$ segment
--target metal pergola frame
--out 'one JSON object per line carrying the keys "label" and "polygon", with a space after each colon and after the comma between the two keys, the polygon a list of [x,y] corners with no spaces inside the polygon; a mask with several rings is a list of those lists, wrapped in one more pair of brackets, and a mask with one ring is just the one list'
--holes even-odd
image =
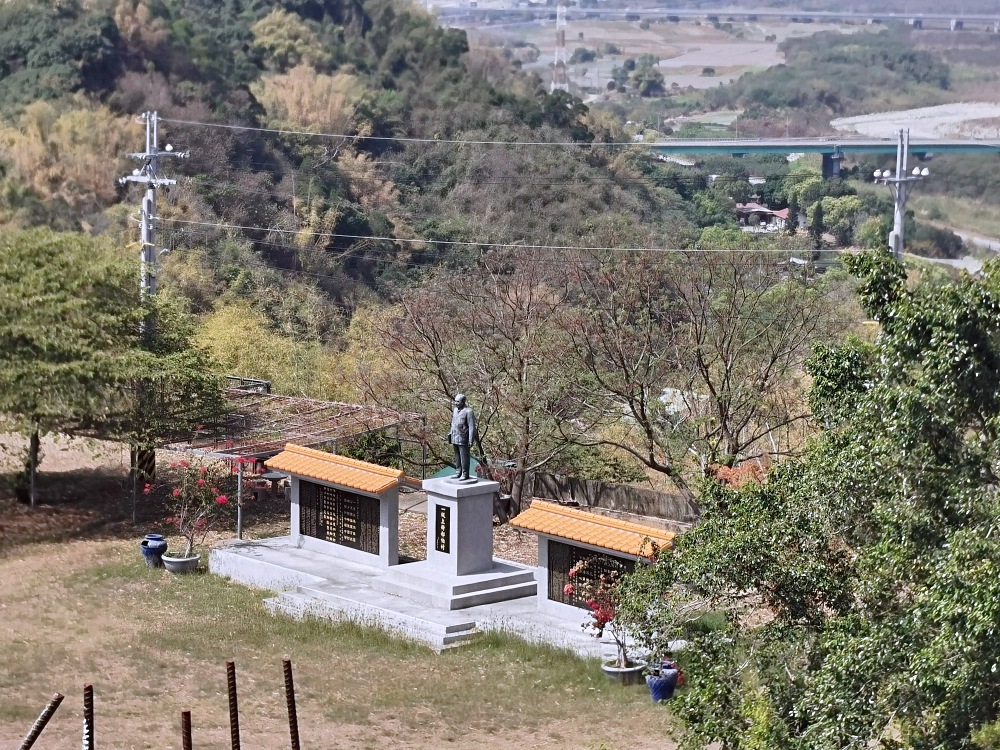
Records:
{"label": "metal pergola frame", "polygon": [[279,453],[288,442],[308,447],[329,447],[336,451],[338,444],[371,433],[399,427],[402,423],[421,420],[421,415],[394,411],[381,407],[320,400],[302,397],[274,394],[254,388],[226,388],[223,392],[228,411],[213,424],[201,425],[188,439],[162,444],[159,448],[219,459],[250,458],[261,461]]}
{"label": "metal pergola frame", "polygon": [[242,493],[244,462],[236,460],[250,458],[257,464],[281,452],[287,443],[316,448],[331,448],[335,453],[340,443],[368,434],[394,428],[399,440],[399,426],[406,422],[423,419],[419,414],[398,412],[378,406],[352,404],[270,393],[270,382],[246,379],[230,378],[237,385],[224,389],[223,395],[227,405],[226,413],[210,424],[200,425],[188,439],[160,444],[159,448],[219,460],[237,461],[237,537],[242,539],[243,517]]}

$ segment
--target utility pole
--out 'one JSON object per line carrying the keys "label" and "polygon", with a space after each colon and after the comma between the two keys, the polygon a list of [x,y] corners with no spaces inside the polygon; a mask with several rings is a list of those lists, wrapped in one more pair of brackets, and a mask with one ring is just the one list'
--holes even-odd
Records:
{"label": "utility pole", "polygon": [[[156,189],[176,185],[176,180],[161,177],[159,170],[159,161],[161,157],[189,158],[189,152],[176,152],[170,144],[166,144],[164,152],[159,151],[158,132],[158,115],[156,111],[144,113],[138,117],[138,121],[146,125],[145,152],[130,153],[129,156],[142,162],[142,166],[133,170],[132,174],[119,179],[121,185],[132,182],[146,184],[146,192],[142,202],[140,220],[141,224],[140,237],[140,296],[143,301],[156,294],[157,286],[156,272],[160,253],[156,247]],[[144,335],[148,337],[151,333],[151,321],[143,321],[142,328]]]}
{"label": "utility pole", "polygon": [[911,186],[929,175],[929,169],[916,167],[908,174],[909,129],[900,129],[898,133],[896,168],[895,175],[891,169],[874,171],[875,182],[890,186],[894,197],[894,215],[893,228],[889,235],[889,246],[897,260],[901,260],[904,246],[905,216],[906,203]]}
{"label": "utility pole", "polygon": [[[175,152],[169,143],[162,153],[159,148],[157,112],[144,112],[137,121],[145,124],[145,148],[143,152],[129,153],[130,157],[141,161],[141,166],[133,170],[131,175],[120,178],[120,184],[141,183],[146,185],[146,190],[142,203],[140,218],[140,298],[144,302],[156,294],[158,257],[164,252],[156,248],[156,190],[176,184],[175,180],[162,177],[159,171],[159,161],[161,157],[187,158],[190,152]],[[138,487],[140,473],[145,479],[152,480],[155,476],[155,450],[147,445],[133,444],[131,448],[132,489],[133,500],[132,519],[134,524],[137,520]],[[148,317],[139,323],[144,345],[151,346],[154,329],[154,321]],[[139,410],[143,408],[145,383],[137,382]]]}
{"label": "utility pole", "polygon": [[557,7],[556,30],[556,42],[554,58],[553,76],[550,89],[550,94],[556,90],[569,91],[568,75],[567,70],[568,60],[566,52],[565,31],[567,23],[566,14],[567,9],[566,0],[560,0]]}

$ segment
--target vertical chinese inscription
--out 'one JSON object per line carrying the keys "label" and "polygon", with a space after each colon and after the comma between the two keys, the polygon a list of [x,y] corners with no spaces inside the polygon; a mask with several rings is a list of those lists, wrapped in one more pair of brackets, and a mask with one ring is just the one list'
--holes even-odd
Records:
{"label": "vertical chinese inscription", "polygon": [[450,553],[450,506],[435,505],[435,550],[444,553]]}

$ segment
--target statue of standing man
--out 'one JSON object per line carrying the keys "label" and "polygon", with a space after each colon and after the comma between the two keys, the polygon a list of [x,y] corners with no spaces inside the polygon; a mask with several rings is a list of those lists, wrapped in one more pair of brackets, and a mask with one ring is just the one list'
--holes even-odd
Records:
{"label": "statue of standing man", "polygon": [[449,438],[454,450],[456,473],[453,478],[459,480],[468,480],[470,476],[470,447],[479,440],[474,411],[467,405],[465,394],[458,393],[454,398],[451,428]]}

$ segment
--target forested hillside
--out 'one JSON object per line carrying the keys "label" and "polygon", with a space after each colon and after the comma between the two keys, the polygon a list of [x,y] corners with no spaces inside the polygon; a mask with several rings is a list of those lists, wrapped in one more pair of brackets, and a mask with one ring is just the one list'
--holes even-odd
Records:
{"label": "forested hillside", "polygon": [[[207,324],[214,337],[234,315],[305,344],[334,342],[358,300],[383,297],[386,287],[412,277],[422,267],[463,260],[473,246],[448,242],[610,243],[606,221],[610,211],[638,244],[690,233],[691,225],[676,194],[635,183],[634,172],[611,151],[603,148],[460,145],[439,140],[581,143],[615,134],[589,123],[586,108],[564,95],[548,96],[533,77],[513,75],[503,93],[467,71],[465,33],[439,28],[419,10],[387,1],[260,2],[173,0],[50,3],[19,0],[0,9],[0,99],[2,103],[0,220],[16,228],[38,225],[109,232],[131,241],[134,230],[123,218],[136,197],[114,187],[114,179],[133,167],[123,155],[141,147],[141,132],[126,116],[154,108],[166,121],[163,138],[191,151],[193,158],[176,169],[184,179],[160,204],[161,240],[177,250],[167,265],[164,281],[189,299],[193,311],[219,314]],[[183,125],[172,120],[327,133],[317,137]]]}
{"label": "forested hillside", "polygon": [[786,117],[793,112],[797,124],[818,132],[828,130],[830,120],[839,116],[935,104],[946,100],[945,93],[951,86],[951,70],[933,51],[917,48],[909,30],[895,28],[875,34],[843,34],[829,31],[807,37],[787,39],[779,45],[786,62],[762,72],[745,75],[731,85],[706,91],[706,102],[713,108],[740,108],[745,110],[743,125],[749,132],[764,131],[771,124],[775,135],[785,127]]}
{"label": "forested hillside", "polygon": [[[157,246],[173,251],[161,257],[160,297],[176,300],[195,319],[195,339],[215,357],[219,371],[272,380],[277,392],[350,400],[374,400],[444,420],[450,395],[462,389],[484,410],[484,441],[490,454],[514,466],[513,483],[540,466],[615,478],[659,474],[685,494],[709,465],[798,450],[809,430],[800,387],[801,365],[814,342],[832,339],[857,318],[836,270],[817,281],[811,267],[831,241],[878,243],[885,205],[819,179],[814,166],[782,163],[709,164],[692,171],[661,161],[641,145],[630,146],[619,122],[513,66],[482,65],[469,51],[464,32],[440,28],[417,7],[388,0],[69,0],[60,3],[15,0],[0,7],[0,219],[8,229],[44,227],[103,235],[128,262],[137,263],[136,191],[116,183],[136,165],[126,155],[144,144],[135,114],[156,109],[161,119],[161,141],[192,155],[165,165],[178,184],[159,193]],[[806,214],[815,232],[740,232],[735,203],[756,198]],[[600,307],[627,290],[629,310]],[[747,180],[752,171],[767,178],[755,197]],[[619,329],[636,338],[623,359]],[[808,264],[802,274],[789,274],[790,257]]]}

